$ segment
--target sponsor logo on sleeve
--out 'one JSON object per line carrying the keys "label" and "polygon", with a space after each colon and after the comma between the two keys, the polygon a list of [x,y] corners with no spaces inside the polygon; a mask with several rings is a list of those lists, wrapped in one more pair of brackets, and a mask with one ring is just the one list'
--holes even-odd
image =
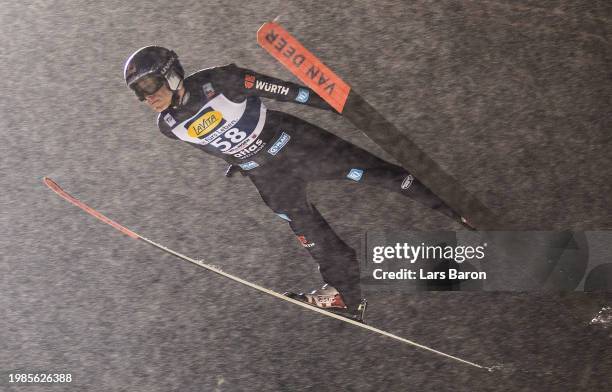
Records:
{"label": "sponsor logo on sleeve", "polygon": [[290,90],[289,87],[285,87],[280,85],[275,84],[256,80],[255,83],[255,87],[256,89],[280,95],[288,95]]}
{"label": "sponsor logo on sleeve", "polygon": [[173,126],[176,124],[176,121],[170,113],[168,113],[163,117],[165,121],[168,125],[172,127]]}
{"label": "sponsor logo on sleeve", "polygon": [[414,180],[414,178],[413,176],[409,174],[410,175],[406,176],[401,185],[401,189],[405,190],[409,188],[412,184]]}
{"label": "sponsor logo on sleeve", "polygon": [[347,176],[347,178],[348,178],[354,181],[359,182],[361,179],[363,175],[364,171],[361,169],[352,168],[349,172]]}
{"label": "sponsor logo on sleeve", "polygon": [[272,155],[276,155],[289,141],[290,139],[290,135],[289,135],[284,132],[283,131],[281,135],[274,144],[269,148],[267,152]]}
{"label": "sponsor logo on sleeve", "polygon": [[300,88],[297,96],[295,99],[295,101],[302,103],[306,103],[308,101],[310,93],[309,90],[302,88]]}
{"label": "sponsor logo on sleeve", "polygon": [[256,162],[252,161],[250,161],[248,162],[239,164],[240,167],[244,170],[251,170],[259,166]]}
{"label": "sponsor logo on sleeve", "polygon": [[256,80],[255,76],[246,74],[245,77],[244,84],[245,88],[249,89],[253,88],[254,85]]}
{"label": "sponsor logo on sleeve", "polygon": [[268,82],[264,82],[256,79],[254,75],[245,75],[244,84],[245,88],[250,89],[254,87],[258,90],[269,92],[275,94],[284,95],[288,95],[290,90],[289,87],[286,87]]}
{"label": "sponsor logo on sleeve", "polygon": [[215,129],[222,122],[223,118],[219,111],[207,111],[194,121],[188,126],[187,132],[190,137],[197,138],[201,138],[203,137]]}
{"label": "sponsor logo on sleeve", "polygon": [[215,95],[215,91],[211,83],[207,83],[202,86],[202,88],[203,92],[207,98],[211,98]]}

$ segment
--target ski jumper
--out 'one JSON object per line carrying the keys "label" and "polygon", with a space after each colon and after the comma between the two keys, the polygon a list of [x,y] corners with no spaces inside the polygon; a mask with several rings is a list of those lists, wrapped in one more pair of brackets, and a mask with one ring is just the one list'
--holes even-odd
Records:
{"label": "ski jumper", "polygon": [[264,75],[231,64],[199,71],[184,79],[185,93],[181,102],[159,114],[158,125],[161,132],[170,138],[182,140],[239,168],[241,172],[249,177],[270,209],[287,221],[300,242],[317,262],[324,281],[338,290],[349,307],[358,305],[361,297],[359,282],[359,266],[355,251],[339,238],[315,207],[307,201],[306,188],[309,182],[321,180],[346,180],[383,188],[409,197],[458,221],[460,216],[404,169],[387,162],[312,124],[283,112],[267,110],[260,97],[303,104],[327,110],[334,110],[313,91],[303,86]]}

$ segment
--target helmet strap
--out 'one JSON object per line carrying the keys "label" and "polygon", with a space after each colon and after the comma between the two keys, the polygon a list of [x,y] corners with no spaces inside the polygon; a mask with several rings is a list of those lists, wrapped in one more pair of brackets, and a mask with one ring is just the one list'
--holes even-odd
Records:
{"label": "helmet strap", "polygon": [[181,85],[182,79],[177,73],[173,71],[169,71],[167,74],[163,74],[166,79],[168,84],[169,89],[174,91],[179,89]]}
{"label": "helmet strap", "polygon": [[176,89],[175,90],[171,90],[172,94],[171,107],[175,107],[181,104],[182,102],[182,98],[180,94],[180,91],[183,85],[182,81],[180,81]]}

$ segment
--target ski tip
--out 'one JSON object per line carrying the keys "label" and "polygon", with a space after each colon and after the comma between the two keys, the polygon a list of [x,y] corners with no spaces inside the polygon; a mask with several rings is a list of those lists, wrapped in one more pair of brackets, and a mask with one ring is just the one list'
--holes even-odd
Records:
{"label": "ski tip", "polygon": [[43,179],[43,183],[48,186],[50,187],[57,186],[57,184],[50,178],[46,176],[44,176]]}
{"label": "ski tip", "polygon": [[267,33],[275,29],[280,29],[280,27],[276,22],[275,24],[276,19],[278,19],[280,15],[279,15],[271,22],[266,22],[260,26],[260,27],[257,32],[257,41],[261,46],[265,41],[265,37]]}
{"label": "ski tip", "polygon": [[273,21],[269,21],[262,24],[258,30],[259,31],[265,28],[279,27],[280,26],[276,23],[280,15],[279,15],[275,17]]}
{"label": "ski tip", "polygon": [[57,193],[62,192],[62,190],[60,186],[54,181],[50,178],[46,176],[44,177],[43,178],[43,183],[52,190]]}

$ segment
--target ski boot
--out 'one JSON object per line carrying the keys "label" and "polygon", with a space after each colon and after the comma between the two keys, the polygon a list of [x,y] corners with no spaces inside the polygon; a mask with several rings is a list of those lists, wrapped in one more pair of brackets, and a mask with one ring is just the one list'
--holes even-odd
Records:
{"label": "ski boot", "polygon": [[367,301],[363,298],[360,303],[356,308],[352,309],[347,306],[344,301],[341,294],[333,287],[327,284],[326,284],[320,289],[318,289],[306,294],[302,293],[287,292],[283,294],[289,297],[306,303],[312,306],[324,309],[338,315],[360,322],[365,323],[365,313],[367,305]]}

